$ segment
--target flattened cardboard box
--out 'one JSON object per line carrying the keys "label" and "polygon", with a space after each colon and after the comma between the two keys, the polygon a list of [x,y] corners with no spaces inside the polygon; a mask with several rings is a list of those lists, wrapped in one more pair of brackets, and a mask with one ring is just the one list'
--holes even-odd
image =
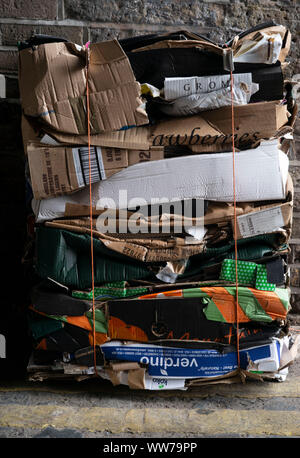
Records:
{"label": "flattened cardboard box", "polygon": [[[209,201],[204,216],[197,218],[190,218],[179,214],[179,222],[185,223],[185,227],[192,227],[199,224],[206,226],[213,224],[221,225],[231,221],[232,225],[234,221],[234,207],[232,203],[217,202]],[[267,210],[278,206],[282,207],[282,212],[284,219],[284,227],[291,228],[292,220],[293,198],[294,191],[292,177],[288,174],[286,189],[286,198],[284,202],[272,203],[263,203],[257,206],[255,203],[238,203],[236,206],[236,214],[238,218],[243,215],[248,215],[253,212],[257,212],[263,210]],[[64,215],[64,221],[68,218],[76,224],[76,218],[80,218],[80,222],[85,217],[90,215],[90,208],[86,205],[78,205],[70,203],[66,203]],[[148,233],[152,227],[155,233],[160,233],[165,225],[165,219],[161,217],[146,217],[141,214],[140,222],[141,232]],[[125,224],[134,213],[121,210],[112,211],[109,217],[116,220],[116,233],[120,232],[118,228]],[[99,208],[93,207],[92,211],[94,217],[101,215],[105,211],[107,215],[108,210]],[[170,226],[172,232],[173,228],[178,219],[172,218],[176,215],[168,215],[170,220],[167,220],[167,224]],[[242,238],[242,234],[238,231],[238,238]],[[278,228],[272,225],[272,231]]]}
{"label": "flattened cardboard box", "polygon": [[[125,130],[121,130],[99,134],[91,135],[90,138],[91,145],[96,146],[110,147],[131,149],[148,150],[150,143],[150,132],[148,126],[145,127],[141,126],[139,127],[135,127]],[[88,145],[88,135],[74,135],[55,132],[46,128],[45,131],[59,142],[70,145],[75,144]]]}
{"label": "flattened cardboard box", "polygon": [[[293,204],[292,202],[287,202],[282,204],[270,206],[269,208],[257,210],[244,215],[237,216],[237,237],[238,239],[256,236],[256,235],[274,232],[283,228],[287,228],[289,236],[292,222]],[[232,220],[232,226],[234,226],[234,222]]]}
{"label": "flattened cardboard box", "polygon": [[[100,345],[106,361],[115,360],[119,360],[132,361],[147,365],[148,374],[155,377],[164,376],[172,378],[207,378],[226,375],[238,368],[238,361],[236,349],[231,345],[223,352],[207,347],[206,349],[192,348],[169,347],[163,346],[129,342],[125,343],[117,340]],[[258,364],[258,369],[264,371],[277,371],[280,366],[280,359],[282,348],[282,343],[280,339],[273,339],[270,343],[266,342],[256,346],[249,346],[239,351],[240,361],[240,368],[247,369],[249,364],[249,360]]]}
{"label": "flattened cardboard box", "polygon": [[[178,346],[196,347],[201,348],[201,342],[228,344],[236,345],[236,330],[234,324],[207,320],[203,311],[206,305],[202,298],[197,297],[181,299],[175,290],[171,300],[161,298],[158,292],[155,299],[139,297],[135,299],[116,299],[106,302],[109,340],[118,340],[160,343],[167,346],[173,344],[175,340]],[[247,345],[278,335],[279,331],[277,325],[269,326],[262,323],[256,323],[256,325],[243,326],[243,330],[240,334],[240,344]]]}
{"label": "flattened cardboard box", "polygon": [[[111,202],[117,203],[119,208],[133,208],[130,204],[138,196],[145,206],[151,204],[163,198],[171,202],[192,199],[200,199],[227,202],[233,202],[232,169],[232,155],[227,153],[217,153],[215,154],[203,154],[170,158],[146,164],[136,164],[107,180],[102,182],[98,190],[98,195],[102,197],[102,205],[111,208]],[[277,140],[262,143],[259,147],[239,152],[236,156],[236,164],[238,172],[236,180],[236,202],[251,202],[265,200],[280,200],[285,198],[289,162],[286,154],[279,150]],[[119,189],[126,189],[126,196],[119,193]]]}
{"label": "flattened cardboard box", "polygon": [[[71,193],[75,192],[89,184],[89,152],[86,146],[78,147],[50,146],[34,143],[28,143],[27,150],[33,194],[36,199],[44,199]],[[106,179],[130,165],[140,162],[163,159],[163,152],[162,148],[155,148],[147,151],[125,150],[112,148],[90,147],[91,165],[91,183]]]}
{"label": "flattened cardboard box", "polygon": [[[184,145],[197,152],[211,151],[216,152],[226,149],[230,152],[232,145],[232,128],[230,107],[207,111],[200,115],[176,118],[167,118],[156,125],[135,127],[125,130],[91,135],[91,145],[145,150],[149,149],[149,145],[154,146],[179,146]],[[296,111],[290,117],[286,106],[274,101],[244,105],[235,107],[235,142],[237,148],[257,143],[260,139],[266,139],[280,135],[282,129],[292,130],[296,117]],[[69,144],[88,144],[88,139],[86,135],[73,135],[51,131],[45,125],[45,130],[59,142]]]}
{"label": "flattened cardboard box", "polygon": [[[167,118],[155,126],[134,127],[130,129],[91,135],[90,139],[91,145],[115,148],[122,148],[140,150],[149,150],[149,145],[156,146],[179,146],[184,145],[196,152],[209,152],[230,151],[232,147],[231,124],[231,118],[228,109],[220,108],[215,110],[207,111],[201,115],[197,115],[181,118]],[[235,144],[237,148],[250,146],[256,144],[260,139],[283,135],[287,131],[292,132],[298,110],[294,110],[290,118],[285,105],[281,105],[277,102],[262,102],[253,104],[235,107]],[[73,135],[54,131],[45,125],[42,129],[59,142],[71,145],[88,145],[88,135]],[[32,120],[23,116],[22,127],[22,132],[26,133],[28,126]]]}
{"label": "flattened cardboard box", "polygon": [[[74,192],[89,184],[89,171],[88,148],[84,147],[73,148],[63,147],[41,146],[30,142],[27,149],[32,188],[34,197],[40,199],[52,197]],[[116,150],[91,147],[91,173],[92,183],[106,178],[128,166],[128,161],[127,150],[123,154]]]}
{"label": "flattened cardboard box", "polygon": [[[218,149],[220,144],[224,145],[232,142],[232,120],[230,107],[225,107],[214,110],[207,111],[200,115],[196,115],[178,118],[168,118],[151,127],[151,142],[153,146],[177,146],[184,145],[198,147],[198,152],[210,145],[215,145]],[[235,106],[235,141],[237,147],[249,142],[255,143],[260,139],[268,139],[277,135],[279,130],[289,122],[293,122],[293,119],[289,119],[286,105],[283,105],[278,102],[259,102],[259,103]]]}
{"label": "flattened cardboard box", "polygon": [[[74,145],[88,145],[88,135],[75,135],[56,132],[42,124],[37,122],[37,120],[31,117],[22,114],[21,125],[24,149],[26,155],[27,153],[27,145],[32,141],[44,144],[56,144],[61,146]],[[90,135],[90,142],[91,146],[97,146],[113,148],[118,148],[134,150],[142,150],[149,151],[150,137],[149,128],[141,126],[139,127],[134,127],[129,129],[99,134]]]}
{"label": "flattened cardboard box", "polygon": [[[19,86],[24,114],[38,118],[46,125],[59,132],[78,135],[87,133],[86,92],[86,74],[87,52],[84,48],[68,42],[42,44],[36,47],[25,49],[19,52]],[[92,134],[103,132],[118,130],[128,126],[137,126],[149,123],[140,98],[140,85],[136,80],[128,59],[117,40],[94,44],[91,43],[88,74],[89,80],[90,124]]]}
{"label": "flattened cardboard box", "polygon": [[[185,244],[185,237],[173,237],[157,239],[150,237],[148,239],[144,233],[140,239],[132,239],[126,234],[121,234],[119,238],[114,234],[108,234],[99,232],[96,227],[96,222],[93,220],[93,236],[98,239],[107,247],[112,250],[121,254],[140,261],[147,262],[178,261],[203,252],[205,244],[200,241],[194,244]],[[77,220],[64,220],[46,221],[45,226],[68,230],[75,232],[89,234],[90,230],[88,226],[88,221],[84,218]]]}

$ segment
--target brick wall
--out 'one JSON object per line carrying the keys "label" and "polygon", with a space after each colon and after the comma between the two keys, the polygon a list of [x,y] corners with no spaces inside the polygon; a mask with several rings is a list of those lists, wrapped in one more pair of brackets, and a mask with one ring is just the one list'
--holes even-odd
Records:
{"label": "brick wall", "polygon": [[[267,0],[263,2],[256,0],[109,0],[2,0],[0,16],[0,72],[6,75],[7,98],[5,102],[19,106],[17,82],[17,42],[26,39],[33,33],[42,33],[64,37],[79,44],[83,44],[90,40],[95,42],[115,38],[123,38],[141,34],[186,29],[203,34],[216,41],[223,42],[231,38],[237,33],[261,22],[273,20],[288,27],[292,33],[292,46],[287,60],[289,64],[285,70],[286,78],[293,76],[299,83],[298,95],[300,100],[300,5],[297,0]],[[290,257],[293,312],[300,314],[300,119],[296,124],[294,145],[290,168],[294,183],[295,193],[294,221]],[[16,143],[16,130],[20,136],[19,124],[6,123],[6,136],[11,136]],[[2,151],[9,146],[1,141]]]}

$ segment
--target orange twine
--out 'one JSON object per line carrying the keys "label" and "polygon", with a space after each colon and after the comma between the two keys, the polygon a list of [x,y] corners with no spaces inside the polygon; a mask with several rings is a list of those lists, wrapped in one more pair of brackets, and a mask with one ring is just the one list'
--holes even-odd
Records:
{"label": "orange twine", "polygon": [[237,349],[237,353],[238,367],[240,367],[239,340],[239,330],[238,307],[238,274],[237,263],[238,259],[237,244],[237,227],[236,204],[236,185],[235,162],[235,140],[234,135],[235,135],[234,112],[234,94],[233,96],[234,79],[232,70],[230,71],[231,85],[231,108],[232,130],[232,146],[233,168],[233,189],[234,211],[234,234],[235,256],[235,265],[236,287],[236,326],[237,344],[236,342]]}
{"label": "orange twine", "polygon": [[90,214],[90,226],[91,248],[91,265],[92,287],[92,299],[93,321],[93,340],[94,360],[94,364],[95,374],[99,376],[97,369],[96,360],[96,341],[95,318],[95,307],[94,284],[94,263],[93,240],[93,222],[92,199],[92,184],[91,164],[90,125],[90,110],[89,91],[89,87],[88,83],[89,79],[89,48],[87,43],[86,45],[86,56],[87,60],[86,65],[86,89],[87,111],[87,124],[88,142],[89,176],[89,192]]}

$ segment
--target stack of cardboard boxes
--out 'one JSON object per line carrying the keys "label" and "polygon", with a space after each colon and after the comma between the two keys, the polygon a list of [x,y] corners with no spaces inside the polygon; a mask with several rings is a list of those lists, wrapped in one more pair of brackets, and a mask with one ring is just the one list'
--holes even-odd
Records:
{"label": "stack of cardboard boxes", "polygon": [[285,27],[269,23],[240,34],[224,46],[220,46],[199,35],[184,31],[163,35],[151,35],[79,46],[61,39],[35,37],[19,46],[19,79],[23,114],[22,129],[35,222],[34,234],[35,254],[33,261],[35,273],[28,312],[33,350],[28,369],[31,380],[67,377],[82,379],[96,376],[137,389],[185,389],[203,383],[243,381],[247,378],[285,380],[299,342],[289,333],[287,316],[289,309],[289,279],[287,261],[292,220],[293,189],[289,171],[288,153],[297,109],[283,79],[285,60],[291,41],[290,33]]}

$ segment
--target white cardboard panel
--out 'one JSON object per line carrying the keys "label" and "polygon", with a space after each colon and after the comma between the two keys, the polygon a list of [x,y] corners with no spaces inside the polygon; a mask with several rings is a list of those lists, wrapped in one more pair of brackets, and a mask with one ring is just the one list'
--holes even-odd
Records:
{"label": "white cardboard panel", "polygon": [[[125,169],[106,180],[92,185],[92,202],[95,206],[101,197],[101,207],[106,205],[110,208],[132,208],[137,205],[141,205],[139,199],[143,199],[144,204],[154,204],[155,200],[164,198],[170,201],[184,200],[194,198],[216,201],[233,202],[233,153],[218,153],[216,154],[203,154],[178,157],[145,163],[139,163]],[[266,200],[279,200],[285,198],[285,194],[289,162],[287,155],[277,148],[277,140],[262,143],[258,148],[235,153],[236,197],[236,202],[250,202]],[[66,202],[89,205],[89,189],[88,187],[72,195],[33,202],[33,209],[39,222],[63,216]]]}

